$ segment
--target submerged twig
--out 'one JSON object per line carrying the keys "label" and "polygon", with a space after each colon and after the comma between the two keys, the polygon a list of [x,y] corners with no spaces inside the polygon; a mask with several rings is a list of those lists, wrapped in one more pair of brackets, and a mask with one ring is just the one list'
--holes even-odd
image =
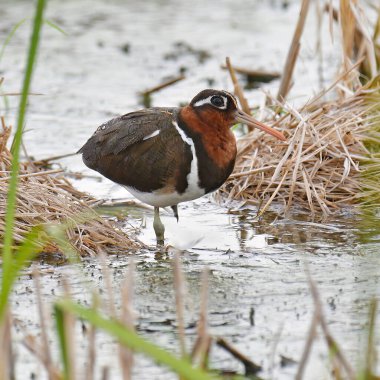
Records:
{"label": "submerged twig", "polygon": [[262,367],[258,365],[248,358],[229,343],[224,339],[222,338],[217,338],[216,342],[217,344],[228,352],[243,364],[245,368],[246,374],[247,375],[252,374],[250,375],[254,375],[261,371]]}
{"label": "submerged twig", "polygon": [[[249,80],[253,81],[262,82],[267,82],[278,78],[282,75],[280,73],[276,72],[260,70],[254,70],[241,67],[238,67],[234,65],[232,68],[235,72],[246,76]],[[228,69],[227,65],[220,66],[224,69]]]}
{"label": "submerged twig", "polygon": [[180,76],[167,80],[162,83],[158,85],[153,87],[146,90],[141,93],[143,96],[147,96],[150,95],[155,92],[159,91],[176,83],[180,81],[185,79],[185,77],[184,75],[180,75]]}

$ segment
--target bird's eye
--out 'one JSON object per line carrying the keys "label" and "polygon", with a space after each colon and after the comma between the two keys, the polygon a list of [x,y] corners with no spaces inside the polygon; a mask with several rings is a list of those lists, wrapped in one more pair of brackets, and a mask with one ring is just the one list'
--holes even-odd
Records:
{"label": "bird's eye", "polygon": [[219,96],[213,96],[211,99],[211,104],[217,107],[221,107],[224,106],[224,102],[223,97]]}

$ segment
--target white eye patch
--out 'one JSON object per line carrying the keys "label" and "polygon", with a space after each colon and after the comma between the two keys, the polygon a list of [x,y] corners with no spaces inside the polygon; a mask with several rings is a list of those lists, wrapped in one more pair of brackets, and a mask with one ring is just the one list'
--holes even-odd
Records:
{"label": "white eye patch", "polygon": [[[200,100],[195,103],[194,102],[194,107],[199,107],[203,105],[208,104],[212,105],[214,107],[225,110],[226,108],[227,110],[227,97],[220,95],[212,95],[208,97]],[[211,99],[215,96],[217,96],[223,99],[223,105],[219,106],[217,106],[211,102]]]}
{"label": "white eye patch", "polygon": [[239,108],[236,100],[235,96],[234,96],[228,92],[226,91],[221,91],[223,92],[227,95],[232,99],[234,104],[237,109]]}

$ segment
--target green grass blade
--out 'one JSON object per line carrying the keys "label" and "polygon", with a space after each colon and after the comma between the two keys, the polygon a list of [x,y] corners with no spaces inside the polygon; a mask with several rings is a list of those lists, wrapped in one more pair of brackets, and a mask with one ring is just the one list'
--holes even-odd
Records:
{"label": "green grass blade", "polygon": [[15,33],[19,28],[27,19],[25,18],[21,20],[13,27],[2,45],[0,52],[0,63],[1,61],[3,56],[6,48]]}
{"label": "green grass blade", "polygon": [[105,331],[112,336],[117,339],[120,343],[136,352],[142,353],[148,356],[159,364],[165,365],[186,380],[215,380],[219,378],[209,374],[198,368],[193,368],[187,360],[179,359],[170,353],[152,343],[149,342],[142,338],[133,331],[127,328],[117,321],[104,318],[96,310],[89,309],[69,300],[64,300],[56,304],[56,308],[72,313],[81,318],[89,322],[96,327]]}
{"label": "green grass blade", "polygon": [[0,316],[3,316],[7,305],[10,293],[14,283],[16,280],[19,273],[34,257],[39,248],[43,240],[41,233],[43,230],[41,226],[35,226],[25,237],[22,243],[18,249],[17,255],[12,260],[11,265],[7,267],[7,272],[3,271],[3,278],[2,285],[0,293]]}
{"label": "green grass blade", "polygon": [[56,24],[49,20],[45,19],[44,22],[51,27],[64,35],[67,36],[67,33],[60,27]]}
{"label": "green grass blade", "polygon": [[58,345],[60,350],[61,358],[61,362],[63,365],[63,380],[69,380],[70,368],[68,348],[68,343],[66,338],[65,327],[65,310],[61,308],[56,305],[54,307],[54,316],[56,325],[56,329],[58,337]]}
{"label": "green grass blade", "polygon": [[[39,42],[40,32],[42,22],[42,18],[45,4],[45,0],[37,0],[36,10],[29,50],[26,69],[24,79],[22,93],[20,100],[17,127],[13,143],[13,156],[11,168],[11,178],[9,183],[7,205],[5,220],[4,245],[3,250],[3,268],[2,289],[7,283],[7,276],[11,273],[13,264],[12,249],[14,223],[16,203],[19,166],[19,154],[27,104],[28,95]],[[0,314],[0,323],[4,315]],[[6,293],[9,291],[5,289]]]}

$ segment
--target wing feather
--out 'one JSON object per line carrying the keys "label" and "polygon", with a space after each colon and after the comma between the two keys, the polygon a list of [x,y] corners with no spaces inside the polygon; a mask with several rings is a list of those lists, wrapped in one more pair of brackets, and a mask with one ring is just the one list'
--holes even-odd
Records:
{"label": "wing feather", "polygon": [[[111,120],[105,124],[101,125],[79,152],[83,154],[83,160],[86,165],[102,174],[117,183],[134,187],[141,191],[150,191],[161,189],[171,183],[173,188],[180,192],[185,190],[187,183],[186,177],[190,170],[190,165],[192,158],[192,154],[188,145],[184,143],[172,123],[174,115],[178,109],[153,108],[145,110],[134,112]],[[156,131],[160,131],[157,135],[150,136]]]}

